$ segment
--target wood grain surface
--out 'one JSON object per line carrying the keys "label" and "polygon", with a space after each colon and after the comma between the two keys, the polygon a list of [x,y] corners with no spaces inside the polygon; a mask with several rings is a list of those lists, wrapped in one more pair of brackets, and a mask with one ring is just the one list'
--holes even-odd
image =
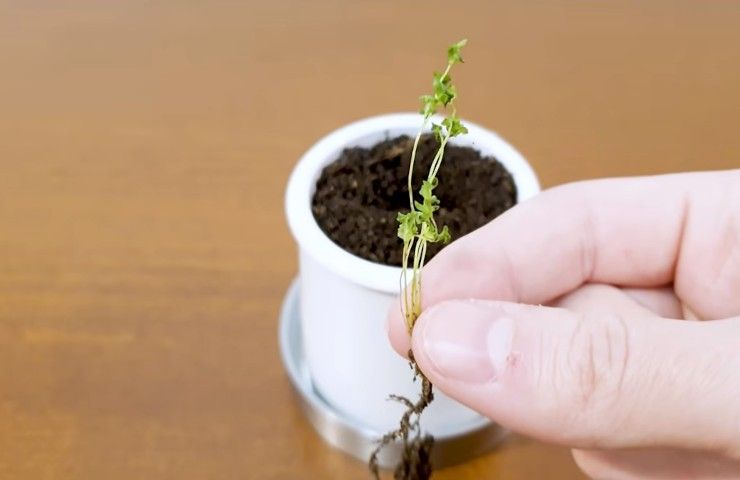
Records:
{"label": "wood grain surface", "polygon": [[[468,36],[467,63],[457,71],[462,115],[500,132],[529,158],[546,186],[583,178],[740,166],[740,3],[732,1],[570,2],[275,0],[260,2],[214,1],[0,1],[0,479],[236,479],[367,478],[363,465],[324,446],[301,416],[279,362],[276,340],[277,313],[283,294],[296,271],[295,248],[284,224],[282,198],[286,178],[299,155],[320,136],[345,123],[371,114],[416,109],[416,97],[427,90],[430,72],[440,66],[442,49],[452,40]],[[581,477],[566,449],[518,438],[492,455],[440,472],[437,478],[568,479]]]}

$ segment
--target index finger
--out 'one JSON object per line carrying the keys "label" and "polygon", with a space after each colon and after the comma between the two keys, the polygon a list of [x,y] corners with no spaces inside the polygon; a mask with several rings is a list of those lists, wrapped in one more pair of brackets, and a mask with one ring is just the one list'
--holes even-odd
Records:
{"label": "index finger", "polygon": [[[740,171],[699,173],[586,181],[555,188],[515,207],[482,228],[454,242],[442,251],[422,270],[422,307],[426,308],[444,300],[475,298],[534,304],[545,304],[587,282],[594,282],[633,287],[650,287],[663,286],[672,283],[681,262],[680,274],[685,277],[698,276],[694,261],[681,261],[688,229],[699,229],[705,218],[720,216],[724,212],[702,212],[690,219],[690,212],[700,210],[718,194],[727,208],[728,198],[721,196],[724,190],[732,191],[740,178]],[[393,307],[388,315],[391,340],[399,353],[408,351],[408,339],[399,309]],[[709,257],[723,254],[717,249],[707,249],[705,260],[709,264],[720,262]],[[739,300],[730,300],[729,308],[740,308]],[[738,194],[732,194],[728,208],[740,208],[731,201]],[[718,296],[730,287],[720,288],[712,294]],[[707,231],[708,237],[720,233]]]}

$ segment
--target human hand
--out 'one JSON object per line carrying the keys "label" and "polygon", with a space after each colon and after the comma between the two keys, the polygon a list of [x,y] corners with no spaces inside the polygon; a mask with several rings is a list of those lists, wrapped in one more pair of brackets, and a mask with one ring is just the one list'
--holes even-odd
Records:
{"label": "human hand", "polygon": [[[514,431],[574,448],[575,461],[590,477],[610,479],[740,478],[740,170],[590,181],[555,188],[517,206],[483,228],[452,243],[423,269],[423,313],[417,322],[411,342],[416,362],[438,389]],[[399,310],[392,308],[388,321],[390,339],[398,353],[408,353],[409,339]]]}

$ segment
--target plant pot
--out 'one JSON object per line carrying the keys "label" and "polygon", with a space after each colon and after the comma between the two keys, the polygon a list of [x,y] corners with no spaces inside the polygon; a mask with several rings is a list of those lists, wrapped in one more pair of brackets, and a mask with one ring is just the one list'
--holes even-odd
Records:
{"label": "plant pot", "polygon": [[[314,387],[323,398],[340,413],[377,432],[383,433],[397,426],[403,407],[387,400],[389,394],[399,394],[416,400],[420,384],[412,382],[412,373],[407,362],[394,352],[388,342],[385,324],[386,312],[397,300],[401,268],[371,262],[353,255],[331,241],[319,227],[311,211],[311,202],[317,180],[324,166],[336,160],[344,148],[358,146],[369,147],[386,138],[404,134],[414,136],[422,122],[421,116],[412,112],[371,117],[342,127],[322,139],[307,151],[299,161],[289,180],[286,195],[286,210],[289,227],[298,245],[300,276],[300,313],[305,358]],[[497,158],[512,175],[518,191],[518,202],[539,193],[539,182],[530,166],[520,153],[494,133],[465,120],[469,133],[455,139],[454,144],[473,147],[484,155]],[[436,436],[443,436],[466,426],[484,424],[487,420],[475,412],[436,391],[435,399],[422,416],[422,427]]]}

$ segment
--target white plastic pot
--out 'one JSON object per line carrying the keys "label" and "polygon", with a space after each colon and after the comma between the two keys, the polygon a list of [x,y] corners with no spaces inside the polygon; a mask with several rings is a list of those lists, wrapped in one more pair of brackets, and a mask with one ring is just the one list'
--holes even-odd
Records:
{"label": "white plastic pot", "polygon": [[[290,177],[286,195],[286,210],[288,222],[299,248],[301,324],[306,360],[314,386],[320,395],[341,414],[378,432],[385,432],[396,426],[403,409],[400,405],[387,400],[388,394],[400,394],[416,400],[421,386],[413,381],[408,363],[394,352],[388,342],[385,326],[386,313],[398,294],[401,269],[370,262],[345,251],[326,236],[315,221],[311,209],[311,201],[316,182],[324,166],[336,160],[344,148],[358,146],[369,147],[386,138],[403,134],[414,136],[422,121],[420,114],[402,113],[372,117],[345,126],[323,138],[302,156]],[[470,133],[454,139],[454,144],[473,147],[484,155],[496,157],[511,173],[517,186],[519,202],[535,195],[539,190],[538,180],[530,166],[520,153],[494,133],[468,121],[463,121]],[[433,402],[423,415],[422,426],[434,435],[441,436],[486,422],[481,416],[437,391]]]}

